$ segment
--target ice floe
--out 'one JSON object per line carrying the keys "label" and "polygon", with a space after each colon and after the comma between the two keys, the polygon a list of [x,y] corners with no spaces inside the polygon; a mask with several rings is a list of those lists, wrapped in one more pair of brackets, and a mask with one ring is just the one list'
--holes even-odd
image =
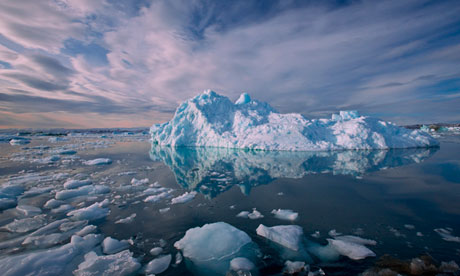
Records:
{"label": "ice floe", "polygon": [[125,218],[117,220],[115,223],[118,224],[127,224],[133,222],[134,218],[136,217],[136,213],[134,213],[129,216]]}
{"label": "ice floe", "polygon": [[153,143],[174,146],[197,146],[260,149],[267,150],[308,151],[354,149],[379,149],[425,147],[440,145],[437,141],[428,134],[418,130],[411,130],[371,117],[361,116],[355,111],[342,111],[338,114],[333,114],[332,119],[320,119],[308,120],[299,114],[280,114],[267,104],[256,100],[251,100],[247,94],[243,96],[244,101],[238,101],[235,105],[227,98],[209,90],[181,104],[170,122],[153,125],[150,130]]}
{"label": "ice floe", "polygon": [[34,206],[28,205],[18,205],[15,209],[26,216],[34,216],[42,213],[42,210],[39,208]]}
{"label": "ice floe", "polygon": [[68,179],[63,185],[65,189],[73,189],[92,184],[92,181],[89,179],[82,180]]}
{"label": "ice floe", "polygon": [[75,219],[80,220],[87,220],[91,221],[100,219],[104,218],[108,215],[110,211],[109,208],[106,208],[108,201],[104,200],[106,201],[98,202],[97,202],[87,207],[75,210],[68,213],[67,212],[67,216],[69,216]]}
{"label": "ice floe", "polygon": [[255,267],[254,263],[247,259],[247,258],[242,257],[238,257],[233,259],[232,259],[230,263],[230,269],[234,271],[239,271],[241,270],[246,271],[250,271],[254,269]]}
{"label": "ice floe", "polygon": [[112,254],[117,253],[130,247],[129,241],[123,240],[120,241],[110,237],[106,237],[103,241],[102,244],[103,252],[106,254]]}
{"label": "ice floe", "polygon": [[368,257],[376,257],[375,253],[366,247],[364,245],[344,240],[332,239],[327,239],[329,243],[339,254],[347,257],[353,260],[359,260],[364,259]]}
{"label": "ice floe", "polygon": [[86,254],[84,262],[83,262],[78,265],[78,269],[73,271],[74,276],[111,276],[115,275],[120,276],[126,276],[135,274],[141,267],[141,265],[137,259],[132,257],[133,253],[128,250],[126,250],[116,254],[110,255],[99,256],[93,251]]}
{"label": "ice floe", "polygon": [[291,261],[287,260],[285,263],[284,270],[283,268],[283,273],[288,274],[292,274],[304,272],[308,272],[309,270],[308,264],[307,266],[305,263],[306,262],[298,261]]}
{"label": "ice floe", "polygon": [[295,221],[298,217],[298,213],[288,209],[279,209],[277,210],[275,209],[270,212],[276,217],[276,218],[284,220]]}
{"label": "ice floe", "polygon": [[254,207],[252,212],[246,211],[242,211],[236,215],[237,217],[253,219],[259,219],[264,217],[260,212],[255,209]]}
{"label": "ice floe", "polygon": [[174,244],[176,248],[182,251],[183,255],[186,259],[190,259],[194,266],[194,268],[204,273],[209,272],[225,274],[229,267],[231,260],[237,257],[245,257],[252,261],[256,260],[257,247],[246,233],[224,222],[215,222],[217,223],[206,224],[201,227],[197,227],[187,230],[185,236]]}
{"label": "ice floe", "polygon": [[43,216],[34,216],[36,217],[20,219],[16,219],[12,222],[2,227],[4,229],[11,232],[23,233],[38,229],[46,224],[46,221]]}
{"label": "ice floe", "polygon": [[171,200],[171,204],[176,204],[185,203],[192,200],[196,196],[197,192],[193,191],[191,192],[186,192],[183,194],[179,196],[172,199]]}
{"label": "ice floe", "polygon": [[99,158],[95,159],[89,160],[83,162],[83,164],[88,165],[102,165],[111,164],[112,162],[112,160],[108,158]]}
{"label": "ice floe", "polygon": [[148,263],[143,269],[144,273],[147,274],[158,274],[163,272],[168,269],[169,266],[171,262],[172,257],[170,253],[167,255],[159,256]]}
{"label": "ice floe", "polygon": [[282,225],[270,227],[260,224],[256,230],[258,235],[270,240],[292,250],[297,251],[299,250],[301,241],[303,235],[303,231],[301,227],[297,225]]}

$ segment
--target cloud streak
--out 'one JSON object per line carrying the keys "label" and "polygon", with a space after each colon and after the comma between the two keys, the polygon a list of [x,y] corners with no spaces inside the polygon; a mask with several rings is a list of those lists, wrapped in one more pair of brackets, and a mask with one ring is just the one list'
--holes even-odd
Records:
{"label": "cloud streak", "polygon": [[[0,60],[11,66],[0,66],[1,101],[7,104],[10,113],[58,111],[71,115],[77,113],[95,113],[101,116],[115,116],[122,113],[124,117],[152,116],[143,121],[159,122],[171,116],[178,103],[210,87],[235,99],[243,91],[269,103],[282,112],[300,112],[309,117],[323,116],[339,110],[352,108],[403,124],[407,123],[460,120],[460,114],[453,109],[459,98],[460,60],[460,7],[453,1],[389,1],[371,2],[366,1],[337,4],[333,2],[243,1],[222,2],[206,1],[154,1],[150,3],[139,1],[127,7],[109,2],[55,1],[48,2],[36,1],[24,2],[20,5],[5,0],[0,6],[0,29],[4,38],[0,40]],[[34,109],[30,104],[39,100],[41,107]],[[27,91],[26,96],[15,91]],[[23,19],[26,14],[30,22]]]}

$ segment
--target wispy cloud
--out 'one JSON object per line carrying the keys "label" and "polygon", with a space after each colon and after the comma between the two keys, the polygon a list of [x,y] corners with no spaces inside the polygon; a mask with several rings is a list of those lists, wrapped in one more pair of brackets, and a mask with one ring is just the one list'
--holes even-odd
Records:
{"label": "wispy cloud", "polygon": [[[460,115],[453,107],[458,103],[460,71],[458,64],[460,60],[460,6],[454,1],[363,1],[340,4],[330,1],[307,2],[285,1],[177,1],[130,2],[104,1],[18,1],[7,0],[0,4],[0,90],[0,111],[11,112],[10,117],[28,112],[64,112],[70,116],[83,113],[94,114],[101,120],[105,116],[129,118],[145,116],[144,122],[159,122],[171,116],[178,103],[210,87],[233,98],[244,91],[270,103],[282,112],[300,112],[308,116],[322,116],[340,109],[354,108],[401,123],[460,120]],[[40,101],[40,109],[30,106],[33,101]],[[41,125],[33,120],[26,126]]]}

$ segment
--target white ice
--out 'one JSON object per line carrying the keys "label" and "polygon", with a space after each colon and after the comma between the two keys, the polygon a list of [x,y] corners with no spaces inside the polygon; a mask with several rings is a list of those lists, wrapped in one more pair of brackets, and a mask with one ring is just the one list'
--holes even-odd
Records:
{"label": "white ice", "polygon": [[233,259],[232,259],[230,263],[230,269],[234,271],[239,271],[241,270],[246,271],[250,271],[254,269],[255,267],[254,263],[252,262],[248,259],[243,257],[238,257]]}
{"label": "white ice", "polygon": [[64,186],[65,189],[73,189],[92,184],[92,182],[90,179],[80,180],[70,179],[66,181],[63,186]]}
{"label": "white ice", "polygon": [[341,255],[346,256],[351,259],[354,260],[359,260],[364,259],[368,257],[376,257],[375,253],[363,245],[362,244],[354,243],[349,241],[333,239],[327,239],[329,243],[329,245],[333,248]]}
{"label": "white ice", "polygon": [[84,237],[76,236],[72,236],[70,243],[57,247],[46,250],[34,251],[5,257],[0,259],[0,270],[3,276],[32,275],[61,275],[70,274],[69,267],[73,266],[73,262],[77,257],[81,256],[95,247],[101,241],[102,237],[98,235],[91,234]]}
{"label": "white ice", "polygon": [[34,216],[42,213],[42,210],[39,208],[34,206],[28,205],[18,205],[16,208],[18,211],[26,216]]}
{"label": "white ice", "polygon": [[80,220],[87,220],[91,221],[100,219],[104,218],[108,215],[110,211],[109,209],[105,207],[107,205],[108,201],[105,201],[101,202],[97,202],[87,207],[75,210],[68,213],[67,212],[67,216],[69,216],[75,219]]}
{"label": "white ice", "polygon": [[297,251],[299,250],[301,241],[303,235],[303,231],[301,227],[297,225],[282,225],[278,226],[268,227],[262,224],[260,224],[256,230],[257,234],[283,246],[292,250]]}
{"label": "white ice", "polygon": [[354,243],[364,245],[375,245],[378,243],[374,240],[366,239],[356,236],[349,235],[346,235],[342,236],[336,236],[335,239],[338,240]]}
{"label": "white ice", "polygon": [[99,256],[93,251],[86,254],[84,262],[80,263],[77,270],[73,271],[74,276],[115,276],[113,275],[122,276],[126,276],[135,274],[139,270],[141,266],[138,260],[132,257],[133,253],[128,250],[127,250],[111,255]]}
{"label": "white ice", "polygon": [[298,213],[288,209],[281,209],[275,210],[275,209],[270,212],[275,215],[275,217],[279,219],[293,221],[297,219],[298,217]]}
{"label": "white ice", "polygon": [[452,230],[450,229],[438,228],[433,230],[440,235],[443,240],[451,242],[459,242],[460,244],[460,237],[452,235]]}
{"label": "white ice", "polygon": [[140,179],[132,178],[131,183],[131,184],[135,186],[148,184],[149,183],[149,179],[148,178]]}
{"label": "white ice", "polygon": [[108,158],[99,158],[95,159],[89,160],[83,162],[83,164],[88,165],[100,165],[111,164],[112,162],[112,160]]}
{"label": "white ice", "polygon": [[143,269],[145,274],[158,274],[163,272],[168,269],[169,266],[171,262],[172,257],[170,253],[167,255],[159,256],[148,263]]}
{"label": "white ice", "polygon": [[254,207],[252,212],[246,211],[242,211],[236,215],[237,217],[253,219],[259,219],[264,217],[260,212],[255,209]]}
{"label": "white ice", "polygon": [[17,219],[16,219],[12,222],[2,227],[4,229],[11,232],[23,233],[31,231],[39,228],[45,225],[46,221],[43,217],[43,215],[41,216],[36,216],[31,218]]}
{"label": "white ice", "polygon": [[129,216],[125,218],[117,220],[115,223],[118,224],[127,224],[133,222],[134,218],[136,217],[136,213],[134,213]]}
{"label": "white ice", "polygon": [[154,256],[161,254],[163,252],[163,248],[161,247],[155,247],[151,249],[149,253]]}
{"label": "white ice", "polygon": [[209,90],[191,99],[186,101],[178,107],[172,120],[166,123],[153,125],[150,130],[152,142],[160,145],[181,146],[199,146],[272,150],[307,151],[341,150],[346,149],[379,149],[425,147],[440,145],[431,135],[418,130],[411,130],[371,117],[361,116],[355,111],[342,111],[338,114],[333,114],[332,119],[319,119],[307,120],[300,114],[281,114],[265,103],[253,100],[246,94],[242,95],[235,105],[227,98]]}
{"label": "white ice", "polygon": [[171,200],[171,204],[174,204],[185,203],[192,200],[196,195],[198,193],[194,191],[190,192],[186,192],[183,194],[179,196],[172,199]]}
{"label": "white ice", "polygon": [[110,237],[106,237],[103,241],[102,244],[103,252],[106,254],[112,254],[117,253],[130,247],[129,241],[123,240],[120,241]]}
{"label": "white ice", "polygon": [[287,260],[285,263],[285,267],[284,268],[283,273],[288,274],[292,274],[304,272],[308,272],[309,269],[305,262],[299,261],[291,261]]}

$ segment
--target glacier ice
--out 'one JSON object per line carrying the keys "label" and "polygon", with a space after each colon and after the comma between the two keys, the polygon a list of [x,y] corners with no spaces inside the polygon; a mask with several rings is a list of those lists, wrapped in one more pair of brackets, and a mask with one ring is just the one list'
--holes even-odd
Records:
{"label": "glacier ice", "polygon": [[67,215],[75,219],[80,220],[90,220],[88,221],[98,220],[104,218],[110,213],[110,209],[105,207],[106,206],[108,202],[104,201],[100,202],[97,202],[87,207],[86,207],[69,212]]}
{"label": "glacier ice", "polygon": [[279,219],[293,221],[297,219],[298,217],[298,213],[288,209],[277,209],[279,210],[274,209],[271,213],[274,214],[275,217]]}
{"label": "glacier ice", "polygon": [[297,225],[282,225],[270,227],[260,224],[256,230],[257,234],[283,246],[292,250],[297,251],[300,249],[300,245],[302,240],[303,232],[302,228]]}
{"label": "glacier ice", "polygon": [[327,239],[327,242],[328,240],[330,246],[334,248],[340,255],[346,256],[351,259],[354,260],[359,260],[364,259],[368,257],[376,257],[375,253],[363,245],[361,244],[348,241],[344,240],[331,239]]}
{"label": "glacier ice", "polygon": [[204,275],[208,273],[212,273],[224,275],[230,266],[231,260],[238,257],[243,257],[248,259],[253,262],[257,259],[258,248],[252,241],[250,237],[244,232],[224,222],[215,222],[217,223],[206,224],[201,227],[197,227],[187,230],[185,236],[174,244],[176,248],[182,251],[184,257],[190,261],[186,263],[192,271],[198,271],[198,275]]}
{"label": "glacier ice", "polygon": [[161,124],[153,125],[150,130],[151,139],[154,144],[167,145],[175,147],[186,146],[195,146],[273,150],[300,151],[320,151],[354,149],[374,149],[407,148],[439,146],[439,144],[431,135],[418,130],[411,130],[374,118],[360,115],[355,111],[342,111],[338,114],[334,114],[331,119],[318,119],[308,120],[298,113],[282,114],[277,112],[268,104],[252,99],[246,94],[241,95],[234,105],[227,97],[219,95],[213,91],[208,90],[203,93],[182,103],[177,109],[171,121]]}

